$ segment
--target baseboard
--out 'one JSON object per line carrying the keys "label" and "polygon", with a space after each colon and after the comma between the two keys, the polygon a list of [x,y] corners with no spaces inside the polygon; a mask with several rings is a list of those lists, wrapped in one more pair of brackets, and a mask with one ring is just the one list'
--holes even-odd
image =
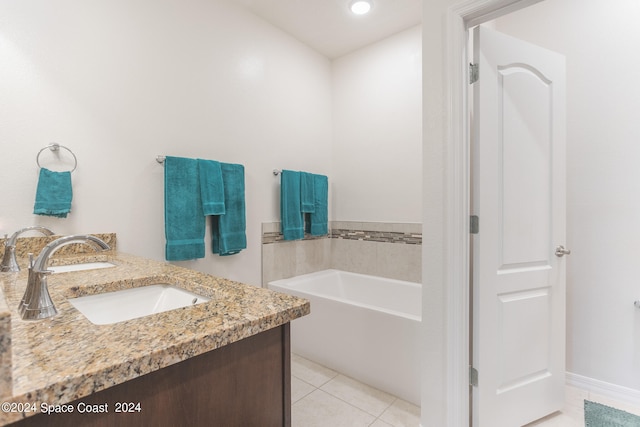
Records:
{"label": "baseboard", "polygon": [[640,401],[640,390],[633,389],[602,381],[576,374],[568,372],[566,374],[566,384],[572,386],[586,390],[592,393],[607,397],[619,401],[635,405],[638,405]]}

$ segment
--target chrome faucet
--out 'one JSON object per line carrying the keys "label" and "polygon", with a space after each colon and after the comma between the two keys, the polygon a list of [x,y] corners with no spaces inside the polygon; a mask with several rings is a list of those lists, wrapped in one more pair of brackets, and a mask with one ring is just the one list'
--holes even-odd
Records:
{"label": "chrome faucet", "polygon": [[29,254],[29,272],[27,286],[25,293],[18,308],[23,320],[34,320],[47,318],[56,315],[57,311],[52,301],[48,290],[47,277],[51,272],[48,268],[48,262],[50,257],[59,249],[64,246],[75,243],[82,243],[91,245],[97,250],[106,250],[110,249],[109,245],[102,240],[94,236],[88,235],[71,235],[56,239],[45,246],[34,262],[33,254]]}
{"label": "chrome faucet", "polygon": [[54,232],[42,226],[30,226],[17,231],[9,238],[5,234],[5,249],[3,259],[0,265],[0,272],[17,272],[21,270],[17,262],[15,251],[18,236],[28,231],[38,231],[48,236],[54,235]]}

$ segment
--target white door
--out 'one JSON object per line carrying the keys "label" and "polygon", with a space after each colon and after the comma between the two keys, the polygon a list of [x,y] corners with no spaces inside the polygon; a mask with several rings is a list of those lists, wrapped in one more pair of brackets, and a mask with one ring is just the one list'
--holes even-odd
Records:
{"label": "white door", "polygon": [[479,218],[479,232],[473,236],[473,318],[472,364],[478,372],[478,386],[473,388],[473,427],[512,427],[521,426],[558,410],[563,407],[565,375],[565,256],[555,248],[565,244],[565,62],[563,56],[500,33],[481,27],[474,31],[474,63],[479,64],[479,79],[473,86],[473,134],[472,210]]}

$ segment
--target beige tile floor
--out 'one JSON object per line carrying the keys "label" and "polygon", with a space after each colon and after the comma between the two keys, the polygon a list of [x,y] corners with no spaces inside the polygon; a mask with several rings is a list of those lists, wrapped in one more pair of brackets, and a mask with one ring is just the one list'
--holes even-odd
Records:
{"label": "beige tile floor", "polygon": [[420,417],[420,408],[389,394],[363,384],[318,364],[293,354],[292,359],[292,427],[356,427],[360,426],[383,427],[419,427]]}
{"label": "beige tile floor", "polygon": [[[359,426],[382,427],[418,427],[420,422],[420,408],[389,394],[363,384],[318,364],[294,354],[292,358],[292,427],[355,427]],[[585,399],[623,410],[640,416],[640,405],[636,406],[621,402],[574,387],[566,386],[565,405],[562,411],[527,425],[526,427],[584,427],[584,403]]]}

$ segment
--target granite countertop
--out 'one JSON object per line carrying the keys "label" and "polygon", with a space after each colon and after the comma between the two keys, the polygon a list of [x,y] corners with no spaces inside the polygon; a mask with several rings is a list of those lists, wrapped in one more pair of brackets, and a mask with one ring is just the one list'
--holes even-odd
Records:
{"label": "granite countertop", "polygon": [[[56,405],[69,402],[126,381],[289,322],[310,313],[309,301],[197,272],[168,264],[117,252],[70,257],[67,262],[109,261],[117,266],[109,268],[53,274],[48,277],[49,291],[59,314],[47,320],[23,321],[16,310],[26,288],[27,270],[16,273],[0,273],[0,401]],[[109,325],[94,325],[68,302],[68,298],[146,285],[159,282],[171,284],[210,298],[209,302]],[[0,412],[0,425],[5,425],[33,413]]]}

